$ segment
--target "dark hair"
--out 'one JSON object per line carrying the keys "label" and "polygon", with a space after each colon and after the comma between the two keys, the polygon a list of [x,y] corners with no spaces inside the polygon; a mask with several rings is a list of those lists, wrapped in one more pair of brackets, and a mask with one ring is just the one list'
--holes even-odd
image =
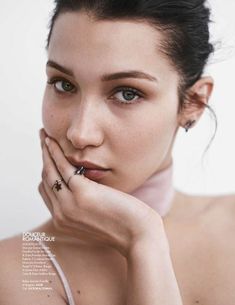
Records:
{"label": "dark hair", "polygon": [[90,16],[96,20],[133,20],[148,23],[165,34],[160,46],[161,51],[168,58],[179,73],[180,77],[180,82],[178,90],[179,94],[179,106],[178,111],[181,111],[186,105],[186,101],[194,102],[197,106],[208,108],[214,116],[216,125],[215,132],[210,142],[210,144],[215,135],[217,127],[217,118],[212,108],[201,101],[200,96],[196,95],[192,95],[189,89],[202,75],[210,55],[214,51],[214,47],[209,41],[209,32],[210,10],[206,5],[204,0],[141,0],[54,0],[55,4],[55,8],[49,26],[50,30],[48,35],[46,48],[48,49],[54,25],[59,15],[66,12],[81,11],[86,11]]}

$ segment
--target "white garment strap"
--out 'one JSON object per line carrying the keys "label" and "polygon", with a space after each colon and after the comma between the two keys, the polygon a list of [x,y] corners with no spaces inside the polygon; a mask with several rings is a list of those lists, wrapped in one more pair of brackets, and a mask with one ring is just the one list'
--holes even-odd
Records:
{"label": "white garment strap", "polygon": [[64,287],[65,291],[66,294],[69,302],[69,305],[76,305],[73,298],[72,293],[65,275],[59,264],[55,258],[55,257],[51,252],[47,246],[41,241],[39,240],[38,242],[49,257],[51,260],[58,273]]}

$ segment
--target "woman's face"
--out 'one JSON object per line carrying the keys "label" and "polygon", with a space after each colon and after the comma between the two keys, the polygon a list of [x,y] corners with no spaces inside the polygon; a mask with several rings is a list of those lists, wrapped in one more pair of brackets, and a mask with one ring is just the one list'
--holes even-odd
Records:
{"label": "woman's face", "polygon": [[178,101],[177,88],[179,80],[179,76],[159,50],[157,44],[161,42],[161,34],[148,24],[129,21],[94,21],[84,12],[80,13],[63,13],[56,21],[51,38],[48,53],[47,74],[49,83],[46,87],[43,102],[42,117],[45,130],[47,134],[58,142],[67,158],[71,157],[79,161],[88,161],[109,169],[97,182],[107,185],[126,192],[131,192],[138,187],[155,172],[163,169],[171,163],[171,152],[172,146],[178,126]]}

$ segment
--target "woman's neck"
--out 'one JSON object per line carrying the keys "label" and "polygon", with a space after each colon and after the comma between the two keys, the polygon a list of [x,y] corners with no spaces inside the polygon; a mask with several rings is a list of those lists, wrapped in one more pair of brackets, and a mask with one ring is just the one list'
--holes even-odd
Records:
{"label": "woman's neck", "polygon": [[172,205],[175,192],[173,185],[173,160],[170,165],[166,168],[160,171],[155,173],[150,177],[138,188],[130,194],[135,197],[144,202],[158,213],[162,217],[166,215],[169,211]]}

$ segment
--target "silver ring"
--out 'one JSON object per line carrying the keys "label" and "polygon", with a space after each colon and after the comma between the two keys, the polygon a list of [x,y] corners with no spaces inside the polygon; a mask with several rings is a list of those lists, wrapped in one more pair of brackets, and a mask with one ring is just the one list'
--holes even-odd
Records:
{"label": "silver ring", "polygon": [[76,169],[73,173],[73,175],[72,175],[68,178],[67,185],[69,188],[69,183],[71,178],[75,175],[83,175],[85,171],[85,168],[83,166],[80,168],[76,168]]}
{"label": "silver ring", "polygon": [[61,189],[62,191],[62,183],[60,183],[64,181],[61,179],[58,180],[57,179],[51,188],[52,188],[52,191],[55,187],[57,191],[58,193]]}
{"label": "silver ring", "polygon": [[74,172],[74,175],[83,175],[85,171],[85,168],[82,166],[81,168],[77,168]]}

